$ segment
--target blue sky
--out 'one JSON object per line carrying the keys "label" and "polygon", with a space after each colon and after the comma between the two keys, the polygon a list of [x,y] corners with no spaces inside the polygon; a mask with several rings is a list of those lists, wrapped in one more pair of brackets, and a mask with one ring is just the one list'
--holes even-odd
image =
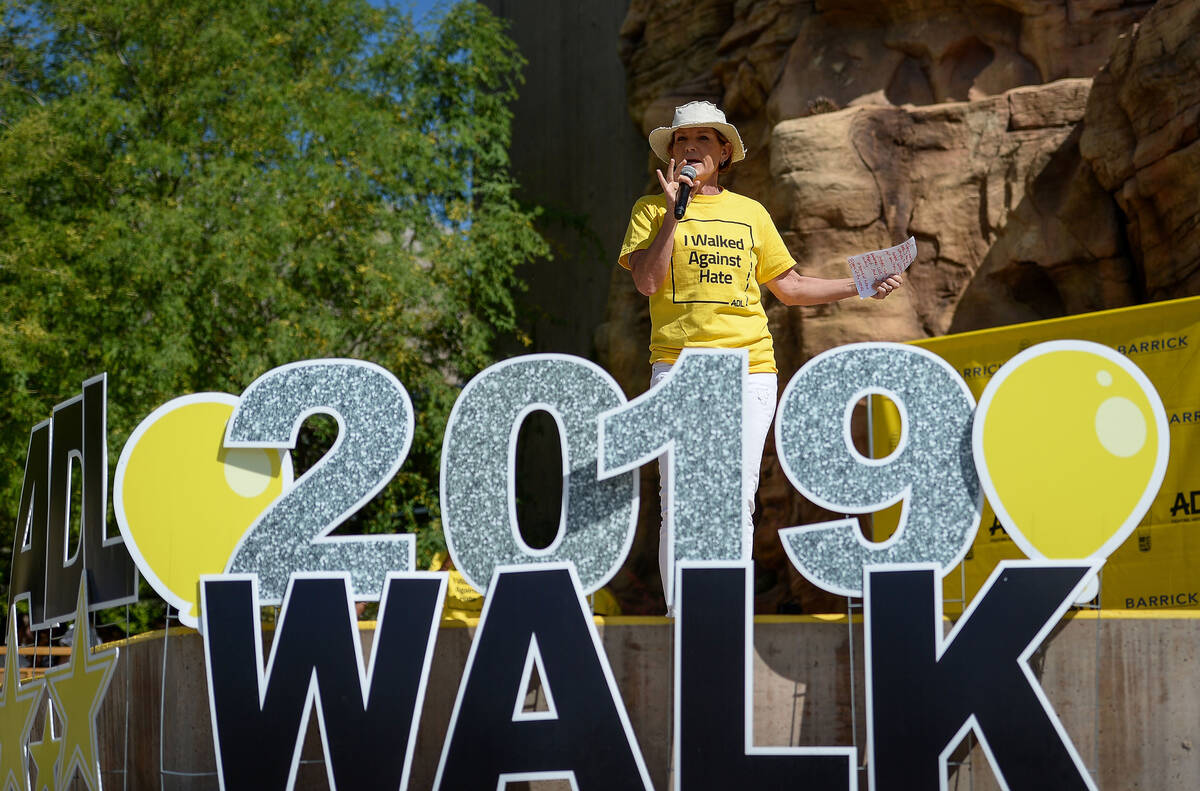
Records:
{"label": "blue sky", "polygon": [[[447,6],[452,4],[453,0],[392,0],[392,5],[407,6],[412,9],[414,18],[419,21],[424,17],[433,9],[438,6]],[[378,6],[382,6],[386,4],[383,0],[368,0],[373,5]]]}

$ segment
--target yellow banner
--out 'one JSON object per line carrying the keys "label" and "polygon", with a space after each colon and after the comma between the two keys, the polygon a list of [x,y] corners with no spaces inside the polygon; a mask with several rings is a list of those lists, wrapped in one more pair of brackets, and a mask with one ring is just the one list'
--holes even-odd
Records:
{"label": "yellow banner", "polygon": [[[1200,297],[1177,300],[922,340],[913,342],[945,358],[963,377],[977,400],[990,379],[1008,359],[1034,344],[1057,339],[1078,339],[1104,344],[1127,356],[1145,373],[1159,393],[1167,415],[1170,438],[1170,457],[1163,485],[1145,517],[1128,540],[1111,555],[1102,572],[1101,606],[1113,609],[1200,608]],[[985,502],[979,534],[962,565],[945,578],[944,597],[947,611],[961,610],[964,601],[969,601],[1001,559],[1024,557],[996,518],[990,505]],[[891,402],[879,395],[871,398],[872,454],[879,459],[891,454],[900,436],[900,417]],[[898,505],[874,516],[874,536],[881,541],[894,531],[900,510]],[[1088,491],[1063,492],[1063,497],[1088,498]]]}

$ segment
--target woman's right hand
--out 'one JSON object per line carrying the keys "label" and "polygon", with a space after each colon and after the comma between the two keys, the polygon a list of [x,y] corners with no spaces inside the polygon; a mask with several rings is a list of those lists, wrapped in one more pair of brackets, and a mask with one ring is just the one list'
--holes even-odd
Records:
{"label": "woman's right hand", "polygon": [[[692,179],[676,171],[676,161],[673,157],[668,164],[667,172],[665,176],[661,169],[657,169],[656,173],[665,197],[667,216],[674,217],[674,211],[677,200],[680,183],[685,183],[694,189],[696,185]],[[684,163],[680,161],[680,171]]]}

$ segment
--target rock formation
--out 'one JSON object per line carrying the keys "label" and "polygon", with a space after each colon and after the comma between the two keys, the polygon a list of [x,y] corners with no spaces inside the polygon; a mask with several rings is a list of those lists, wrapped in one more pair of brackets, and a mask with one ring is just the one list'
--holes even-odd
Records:
{"label": "rock formation", "polygon": [[1110,60],[1096,75],[1083,126],[1079,149],[1102,187],[1115,196],[1124,224],[1129,251],[1144,280],[1145,298],[1155,300],[1200,293],[1200,143],[1200,5],[1192,0],[1162,0],[1135,30],[1120,39]]}
{"label": "rock formation", "polygon": [[[620,34],[630,115],[643,132],[668,122],[674,105],[696,97],[721,103],[747,142],[751,154],[724,183],[765,203],[806,274],[843,277],[847,255],[917,237],[919,254],[903,291],[883,303],[851,301],[795,310],[767,302],[783,385],[810,356],[838,344],[871,339],[903,340],[1200,293],[1200,5],[1191,0],[1160,0],[1157,6],[1128,0],[842,0],[698,0],[692,3],[633,0]],[[774,531],[823,517],[786,482],[769,448],[761,486],[756,549],[764,609],[845,607],[817,599],[789,569]],[[602,362],[632,394],[645,389],[648,312],[625,272],[614,272],[606,322],[596,333]],[[657,528],[650,469],[643,490],[643,530]]]}

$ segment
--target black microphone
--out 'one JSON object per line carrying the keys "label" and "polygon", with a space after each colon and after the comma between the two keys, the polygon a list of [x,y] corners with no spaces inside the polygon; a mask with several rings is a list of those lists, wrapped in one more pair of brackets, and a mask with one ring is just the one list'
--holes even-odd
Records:
{"label": "black microphone", "polygon": [[[679,187],[677,195],[677,199],[674,211],[675,218],[680,221],[683,217],[690,196],[691,186],[684,182],[679,182]],[[697,176],[697,171],[690,165],[685,165],[680,169],[679,174],[694,180]]]}

